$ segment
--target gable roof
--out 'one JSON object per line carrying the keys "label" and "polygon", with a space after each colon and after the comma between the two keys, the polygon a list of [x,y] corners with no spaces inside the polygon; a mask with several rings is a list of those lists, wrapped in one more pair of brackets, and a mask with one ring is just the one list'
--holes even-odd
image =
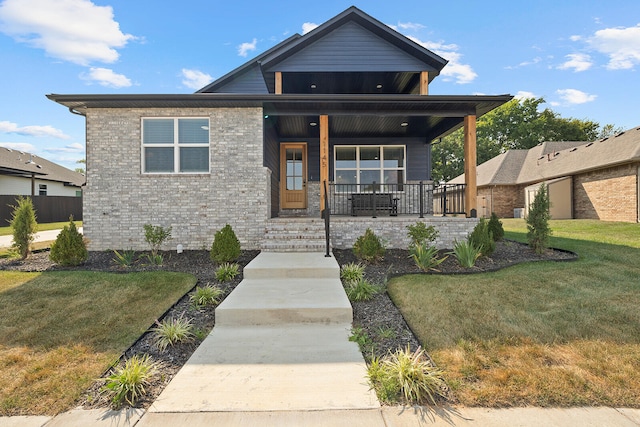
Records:
{"label": "gable roof", "polygon": [[[627,163],[640,162],[640,127],[636,127],[611,137],[592,142],[578,141],[571,141],[565,142],[559,141],[542,143],[528,150],[510,150],[491,159],[477,166],[477,187],[497,185],[524,185],[557,178],[588,172],[594,170],[621,165]],[[464,173],[448,182],[454,184],[464,183]]]}
{"label": "gable roof", "polygon": [[4,147],[0,147],[0,175],[7,175],[30,178],[33,173],[38,179],[64,183],[64,185],[80,187],[85,184],[85,176],[79,173],[70,170],[36,155]]}

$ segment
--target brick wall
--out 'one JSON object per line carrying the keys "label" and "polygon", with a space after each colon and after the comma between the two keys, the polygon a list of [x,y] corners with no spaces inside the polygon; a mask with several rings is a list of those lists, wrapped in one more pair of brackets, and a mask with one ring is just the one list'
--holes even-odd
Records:
{"label": "brick wall", "polygon": [[573,184],[574,200],[574,219],[596,219],[611,221],[638,222],[638,188],[637,183],[638,163],[605,169],[574,176]]}
{"label": "brick wall", "polygon": [[480,201],[482,197],[486,197],[487,209],[486,216],[490,216],[491,212],[495,212],[500,218],[513,218],[514,208],[524,208],[524,194],[523,187],[518,185],[514,185],[512,186],[499,186],[478,188],[478,199],[479,207],[478,212],[481,213]]}
{"label": "brick wall", "polygon": [[[84,200],[84,234],[90,241],[89,250],[122,249],[147,250],[142,226],[147,223],[173,228],[173,239],[162,249],[174,249],[179,242],[187,249],[210,248],[215,232],[228,223],[232,225],[244,249],[258,248],[263,237],[265,220],[270,216],[270,178],[268,169],[263,166],[263,117],[261,108],[247,108],[243,109],[221,108],[217,109],[90,109],[87,115],[87,184]],[[187,117],[210,117],[210,158],[211,172],[207,174],[176,175],[172,174],[146,175],[141,173],[141,117]]]}

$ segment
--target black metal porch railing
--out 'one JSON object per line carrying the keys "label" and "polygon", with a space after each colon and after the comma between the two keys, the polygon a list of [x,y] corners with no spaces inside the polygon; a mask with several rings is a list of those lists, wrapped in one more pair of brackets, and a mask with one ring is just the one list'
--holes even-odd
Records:
{"label": "black metal porch railing", "polygon": [[374,217],[381,216],[416,215],[422,218],[426,215],[439,214],[464,214],[464,184],[458,185],[441,185],[434,188],[433,182],[421,182],[415,183],[391,184],[379,184],[375,182],[368,184],[345,184],[329,183],[328,204],[332,215],[368,216]]}

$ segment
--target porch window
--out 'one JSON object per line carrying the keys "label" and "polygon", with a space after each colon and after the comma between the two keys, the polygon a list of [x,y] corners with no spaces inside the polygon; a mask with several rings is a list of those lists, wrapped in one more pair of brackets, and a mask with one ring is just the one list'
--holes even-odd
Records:
{"label": "porch window", "polygon": [[209,173],[209,118],[142,118],[142,173]]}
{"label": "porch window", "polygon": [[334,146],[334,171],[336,184],[350,184],[354,186],[347,191],[373,192],[373,181],[377,186],[376,191],[402,191],[405,180],[405,146],[399,145],[395,146]]}

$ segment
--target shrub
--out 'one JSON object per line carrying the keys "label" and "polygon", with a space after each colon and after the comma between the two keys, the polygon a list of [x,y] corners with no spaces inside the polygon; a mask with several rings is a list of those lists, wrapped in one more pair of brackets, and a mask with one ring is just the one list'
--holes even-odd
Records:
{"label": "shrub", "polygon": [[114,250],[114,255],[113,262],[122,267],[130,267],[135,261],[135,251],[131,249],[121,252]]}
{"label": "shrub", "polygon": [[194,337],[193,332],[193,326],[190,320],[179,317],[180,318],[165,319],[161,322],[156,321],[156,327],[152,329],[155,336],[155,344],[160,351],[164,351],[168,346],[172,346],[177,343],[191,340]]}
{"label": "shrub", "polygon": [[455,242],[453,252],[458,262],[461,266],[466,268],[470,268],[474,266],[476,261],[481,255],[480,249],[472,243],[468,241],[462,241],[460,242]]}
{"label": "shrub", "polygon": [[489,230],[488,223],[485,218],[480,218],[479,222],[474,228],[472,232],[469,236],[468,241],[480,250],[481,254],[484,256],[490,256],[494,252],[495,248],[495,242]]}
{"label": "shrub", "polygon": [[[161,226],[154,226],[150,224],[146,224],[143,226],[145,235],[145,241],[150,245],[152,258],[157,258],[157,253],[160,248],[165,241],[171,238],[172,227],[164,228]],[[150,257],[150,262],[154,263],[151,259]],[[163,264],[162,262],[159,264],[154,264],[157,265]]]}
{"label": "shrub", "polygon": [[438,258],[439,252],[435,246],[429,246],[426,244],[419,244],[411,247],[409,251],[409,257],[413,259],[416,264],[421,270],[425,271],[433,270],[438,271],[436,267],[446,260],[447,257]]}
{"label": "shrub", "polygon": [[349,341],[357,343],[361,352],[366,353],[372,352],[374,347],[374,342],[369,336],[364,328],[353,326],[351,336],[349,337]]}
{"label": "shrub", "polygon": [[488,227],[489,231],[492,235],[494,241],[501,241],[504,237],[504,231],[502,223],[495,212],[492,212],[491,216],[488,223]]}
{"label": "shrub", "polygon": [[207,285],[202,287],[197,287],[193,294],[190,296],[190,300],[193,305],[198,308],[209,305],[213,305],[218,303],[223,292],[218,286]]}
{"label": "shrub", "polygon": [[125,400],[129,405],[134,406],[139,397],[145,395],[145,386],[149,384],[152,376],[154,375],[156,368],[155,364],[148,355],[141,356],[135,355],[127,360],[123,366],[115,368],[114,372],[106,378],[106,383],[102,390],[107,392],[112,395],[112,403],[118,408]]}
{"label": "shrub", "polygon": [[367,228],[364,235],[358,237],[353,247],[353,251],[357,258],[370,262],[375,262],[380,260],[384,257],[385,250],[384,246],[380,240],[370,228]]}
{"label": "shrub", "polygon": [[432,225],[428,226],[423,222],[418,221],[414,224],[406,227],[408,230],[407,235],[411,241],[409,248],[419,245],[432,245],[435,241],[439,235],[439,231]]}
{"label": "shrub", "polygon": [[233,280],[239,273],[239,265],[236,263],[224,263],[218,267],[215,271],[215,276],[218,281],[223,283],[229,281]]}
{"label": "shrub", "polygon": [[152,252],[151,254],[147,254],[142,257],[146,258],[150,265],[159,266],[163,265],[163,256],[160,254],[155,254],[155,256]]}
{"label": "shrub", "polygon": [[550,203],[546,184],[542,183],[531,205],[526,219],[527,227],[527,237],[529,245],[536,253],[541,254],[548,248],[549,240],[551,234],[551,230],[549,225],[550,213],[549,214]]}
{"label": "shrub", "polygon": [[368,378],[382,401],[394,402],[403,397],[406,404],[422,404],[429,398],[435,405],[435,396],[439,395],[445,397],[447,386],[443,377],[444,373],[441,369],[435,367],[425,354],[423,349],[419,348],[413,353],[408,346],[405,350],[399,350],[383,359],[374,358],[368,369]]}
{"label": "shrub", "polygon": [[22,259],[26,259],[30,252],[30,246],[34,239],[34,236],[37,230],[37,224],[35,212],[31,198],[21,196],[16,199],[17,205],[13,206],[12,217],[10,224],[13,230],[13,243],[12,247],[16,249],[20,255]]}
{"label": "shrub", "polygon": [[364,275],[364,266],[359,263],[349,263],[342,266],[340,270],[340,276],[342,280],[346,283],[350,283],[359,281],[359,280],[363,279]]}
{"label": "shrub", "polygon": [[59,233],[55,241],[51,246],[49,258],[54,262],[63,266],[76,266],[82,264],[88,257],[88,253],[85,241],[82,234],[78,232],[72,216],[68,225],[64,226],[63,230]]}
{"label": "shrub", "polygon": [[214,240],[210,252],[211,259],[212,259],[218,263],[233,262],[237,260],[240,255],[241,251],[240,243],[235,233],[230,225],[226,224],[222,229],[215,233]]}
{"label": "shrub", "polygon": [[349,300],[354,302],[365,301],[371,300],[376,294],[380,292],[380,287],[373,284],[365,279],[361,279],[353,282],[348,282],[346,285],[345,290]]}

